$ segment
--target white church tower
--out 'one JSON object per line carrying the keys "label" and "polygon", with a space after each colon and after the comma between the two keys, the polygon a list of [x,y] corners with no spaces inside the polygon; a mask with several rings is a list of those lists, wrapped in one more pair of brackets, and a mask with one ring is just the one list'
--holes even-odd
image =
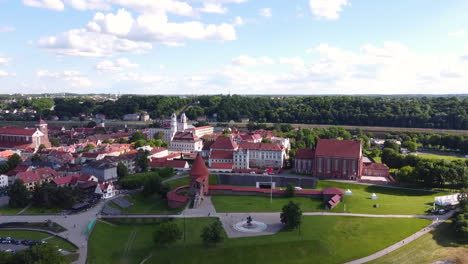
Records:
{"label": "white church tower", "polygon": [[185,114],[186,113],[182,113],[181,117],[180,118],[180,123],[178,125],[178,131],[182,132],[186,130],[187,130],[188,127],[187,122],[187,118]]}

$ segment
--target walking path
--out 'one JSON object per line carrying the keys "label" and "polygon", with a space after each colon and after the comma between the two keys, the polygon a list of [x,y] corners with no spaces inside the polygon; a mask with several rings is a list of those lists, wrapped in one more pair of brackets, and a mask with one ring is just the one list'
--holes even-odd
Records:
{"label": "walking path", "polygon": [[452,217],[456,210],[453,210],[448,213],[434,220],[432,224],[425,228],[406,238],[386,248],[371,255],[352,261],[344,263],[347,264],[360,264],[368,262],[379,258],[383,256],[404,246],[420,237],[425,234],[430,232],[440,224],[444,222],[451,217]]}

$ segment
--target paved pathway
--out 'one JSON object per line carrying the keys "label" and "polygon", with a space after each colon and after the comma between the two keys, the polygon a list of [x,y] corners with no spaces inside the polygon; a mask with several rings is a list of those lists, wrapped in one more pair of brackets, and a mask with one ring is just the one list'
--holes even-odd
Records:
{"label": "paved pathway", "polygon": [[352,261],[345,263],[346,264],[360,264],[368,262],[379,258],[383,256],[404,246],[420,237],[425,234],[430,232],[440,224],[452,217],[455,212],[455,210],[450,211],[450,212],[435,219],[432,224],[427,227],[396,243],[386,248],[371,255]]}

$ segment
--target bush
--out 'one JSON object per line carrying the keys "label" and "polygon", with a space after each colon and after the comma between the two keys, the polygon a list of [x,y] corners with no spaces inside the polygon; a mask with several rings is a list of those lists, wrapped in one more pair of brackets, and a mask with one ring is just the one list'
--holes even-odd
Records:
{"label": "bush", "polygon": [[224,237],[223,232],[223,228],[221,222],[218,220],[207,226],[203,228],[202,232],[201,237],[205,245],[215,245],[220,242],[223,241]]}
{"label": "bush", "polygon": [[299,204],[295,203],[291,200],[289,203],[283,206],[281,215],[280,215],[282,224],[285,224],[286,229],[294,229],[300,226],[302,219],[302,212],[300,208]]}
{"label": "bush", "polygon": [[296,191],[293,185],[292,184],[288,184],[285,191],[285,197],[294,197],[295,195],[295,191]]}

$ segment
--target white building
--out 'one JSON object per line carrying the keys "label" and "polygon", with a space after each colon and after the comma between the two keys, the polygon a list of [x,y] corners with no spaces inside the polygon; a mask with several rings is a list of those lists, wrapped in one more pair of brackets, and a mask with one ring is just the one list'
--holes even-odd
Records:
{"label": "white building", "polygon": [[181,115],[180,122],[177,121],[177,117],[175,113],[173,113],[171,117],[170,125],[169,127],[161,128],[149,128],[148,132],[148,136],[149,138],[153,138],[156,133],[161,132],[163,133],[163,137],[162,140],[166,142],[170,143],[177,132],[183,132],[188,129],[187,118],[184,113]]}
{"label": "white building", "polygon": [[291,146],[289,138],[277,137],[272,137],[271,140],[272,143],[277,143],[281,146],[287,150],[290,150]]}
{"label": "white building", "polygon": [[189,130],[193,131],[195,135],[199,137],[203,137],[205,135],[210,135],[214,133],[214,127],[210,126],[204,126],[200,127],[190,128]]}
{"label": "white building", "polygon": [[96,194],[102,194],[102,199],[108,199],[114,197],[117,193],[117,192],[112,182],[105,182],[105,183],[97,185],[95,191]]}
{"label": "white building", "polygon": [[286,156],[285,149],[276,143],[241,143],[238,150],[234,154],[234,168],[239,169],[262,168],[282,168],[284,163],[285,157]]}
{"label": "white building", "polygon": [[7,187],[8,185],[8,181],[9,177],[6,175],[0,175],[0,188],[3,187]]}
{"label": "white building", "polygon": [[170,144],[169,150],[173,152],[193,153],[202,151],[203,145],[203,141],[191,132],[177,132],[174,136]]}

